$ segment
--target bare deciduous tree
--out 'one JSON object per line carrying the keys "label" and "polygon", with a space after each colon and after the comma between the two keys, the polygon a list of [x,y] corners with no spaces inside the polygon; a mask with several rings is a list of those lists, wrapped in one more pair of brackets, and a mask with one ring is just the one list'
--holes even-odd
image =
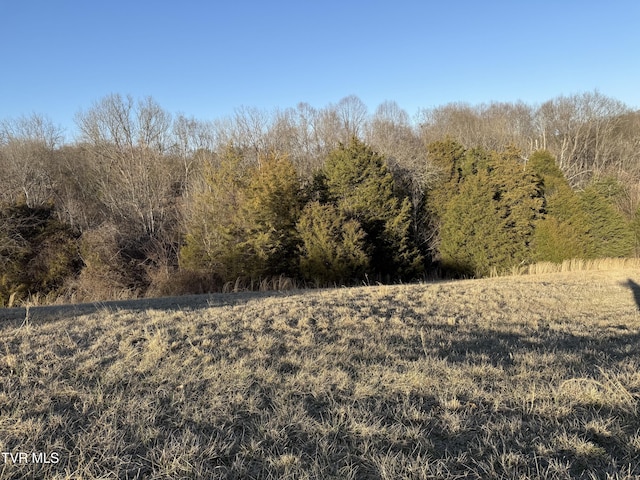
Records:
{"label": "bare deciduous tree", "polygon": [[48,117],[35,113],[28,116],[23,116],[13,120],[6,120],[0,121],[0,145],[6,144],[13,140],[27,140],[39,143],[51,150],[56,148],[62,143],[63,137],[63,132],[60,127],[55,125]]}
{"label": "bare deciduous tree", "polygon": [[175,175],[166,155],[169,146],[170,116],[151,97],[135,103],[131,96],[124,98],[119,95],[110,95],[97,103],[90,109],[77,115],[76,120],[81,133],[80,140],[94,157],[95,179],[99,185],[101,200],[116,221],[124,222],[146,234],[154,234],[170,216],[173,183]]}
{"label": "bare deciduous tree", "polygon": [[340,123],[341,129],[341,141],[345,144],[349,142],[352,137],[362,138],[364,125],[368,115],[367,108],[360,98],[354,95],[349,95],[339,101],[335,108],[336,113]]}
{"label": "bare deciduous tree", "polygon": [[0,199],[7,202],[13,201],[21,196],[29,207],[36,207],[54,199],[57,179],[54,174],[53,153],[63,139],[62,130],[46,117],[36,114],[29,116],[0,122],[0,167],[3,173],[2,188]]}
{"label": "bare deciduous tree", "polygon": [[602,174],[613,163],[619,161],[620,138],[618,132],[623,117],[628,111],[627,107],[619,102],[595,92],[566,97],[562,96],[542,104],[536,113],[536,122],[542,142],[542,147],[551,151],[557,158],[558,164],[573,186],[584,185],[592,176]]}

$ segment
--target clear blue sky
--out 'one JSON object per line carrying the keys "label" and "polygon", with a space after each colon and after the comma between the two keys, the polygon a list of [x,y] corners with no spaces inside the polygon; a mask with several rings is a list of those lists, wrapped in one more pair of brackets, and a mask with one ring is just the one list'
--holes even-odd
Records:
{"label": "clear blue sky", "polygon": [[151,96],[168,111],[207,120],[232,115],[236,107],[289,108],[302,101],[319,108],[354,93],[373,111],[383,100],[394,100],[412,116],[420,109],[458,101],[474,103],[521,100],[533,104],[561,95],[595,90],[640,109],[640,4],[637,0],[447,1],[315,1],[113,0],[109,1],[69,0],[0,0],[0,120],[40,112],[72,132],[74,114],[109,93],[131,94],[135,97]]}

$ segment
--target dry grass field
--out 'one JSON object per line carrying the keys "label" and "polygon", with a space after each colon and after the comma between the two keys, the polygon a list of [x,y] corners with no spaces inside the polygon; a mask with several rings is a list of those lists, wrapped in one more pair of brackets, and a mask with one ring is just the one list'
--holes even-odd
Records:
{"label": "dry grass field", "polygon": [[417,285],[379,286],[283,293],[229,294],[79,306],[0,310],[0,479],[226,479],[255,479],[598,478],[640,478],[640,269],[619,269],[608,271],[565,272]]}

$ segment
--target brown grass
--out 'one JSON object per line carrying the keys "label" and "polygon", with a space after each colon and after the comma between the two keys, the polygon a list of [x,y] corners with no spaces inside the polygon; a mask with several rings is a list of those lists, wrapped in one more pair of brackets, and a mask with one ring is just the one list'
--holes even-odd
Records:
{"label": "brown grass", "polygon": [[57,464],[14,464],[0,459],[0,478],[166,479],[173,478],[373,478],[639,478],[640,447],[640,273],[636,268],[566,272],[418,285],[384,286],[276,293],[244,293],[58,307],[0,310],[0,419],[0,452],[56,452],[61,460]]}
{"label": "brown grass", "polygon": [[541,262],[513,269],[512,275],[527,274],[537,275],[548,273],[571,272],[577,272],[598,270],[605,271],[619,270],[640,269],[640,258],[604,258],[591,260],[577,259],[566,260],[561,263]]}

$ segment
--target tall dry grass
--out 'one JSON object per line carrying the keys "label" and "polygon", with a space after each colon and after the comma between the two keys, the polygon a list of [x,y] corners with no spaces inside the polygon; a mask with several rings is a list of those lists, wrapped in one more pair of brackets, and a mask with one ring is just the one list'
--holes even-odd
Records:
{"label": "tall dry grass", "polygon": [[561,263],[541,262],[529,265],[525,267],[522,273],[531,275],[548,273],[594,271],[610,271],[636,269],[640,269],[640,258],[605,258],[601,259],[594,259],[590,260],[580,259],[576,259],[566,260]]}

